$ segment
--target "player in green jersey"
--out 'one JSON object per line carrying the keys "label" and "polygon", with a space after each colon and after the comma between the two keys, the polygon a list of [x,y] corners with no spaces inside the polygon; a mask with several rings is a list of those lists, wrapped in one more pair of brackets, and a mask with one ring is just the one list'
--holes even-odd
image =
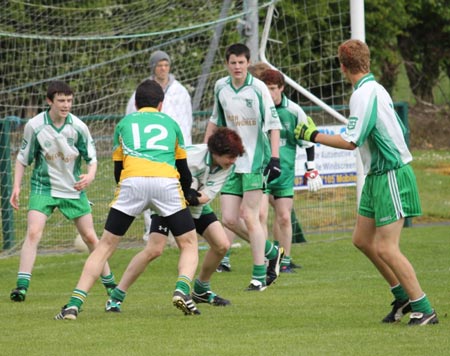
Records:
{"label": "player in green jersey", "polygon": [[178,277],[172,299],[173,305],[188,315],[200,314],[191,297],[191,282],[195,274],[198,262],[198,246],[194,223],[189,210],[186,205],[182,190],[190,189],[191,175],[187,165],[182,132],[178,124],[167,115],[160,112],[164,96],[161,86],[155,80],[145,80],[136,89],[136,106],[139,111],[124,117],[115,128],[113,154],[115,179],[118,183],[100,242],[92,254],[88,257],[77,285],[69,301],[54,318],[75,320],[104,263],[115,251],[121,238],[125,234],[135,218],[146,209],[150,208],[167,219],[167,223],[174,235],[180,251],[178,266]]}
{"label": "player in green jersey", "polygon": [[265,204],[263,225],[267,227],[268,207],[268,201],[275,211],[275,218],[273,224],[273,232],[274,240],[279,242],[280,246],[284,247],[284,254],[281,264],[280,272],[290,273],[294,271],[291,267],[291,259],[290,255],[292,242],[292,232],[291,213],[293,205],[296,151],[297,147],[305,148],[306,152],[307,160],[305,164],[306,172],[304,177],[309,191],[314,192],[322,188],[322,180],[315,166],[314,160],[315,156],[314,144],[306,141],[296,139],[293,133],[293,129],[300,123],[307,123],[307,116],[301,107],[290,100],[284,94],[285,81],[283,74],[276,70],[272,69],[267,69],[261,75],[261,80],[267,85],[275,104],[282,126],[280,133],[280,152],[281,176],[269,183],[267,187],[268,194],[265,194]]}
{"label": "player in green jersey", "polygon": [[[27,294],[39,244],[48,218],[56,208],[68,219],[73,220],[80,235],[91,252],[99,242],[95,231],[89,202],[85,190],[94,180],[97,167],[96,153],[94,143],[88,128],[81,120],[70,112],[73,102],[73,92],[69,85],[61,81],[54,81],[49,84],[46,98],[49,109],[39,114],[28,121],[25,126],[22,144],[16,160],[13,189],[10,202],[14,209],[19,210],[19,197],[23,178],[26,167],[34,163],[31,179],[31,191],[28,205],[27,232],[21,251],[19,268],[16,288],[11,291],[10,300],[17,302],[24,302]],[[115,287],[114,278],[107,263],[101,271],[102,281],[108,291]],[[87,173],[82,173],[82,163],[83,159],[87,165]]]}
{"label": "player in green jersey", "polygon": [[[235,131],[225,128],[219,128],[209,139],[207,144],[200,144],[187,147],[187,155],[188,165],[193,177],[193,184],[190,192],[186,195],[195,224],[197,233],[206,239],[210,246],[203,261],[198,277],[195,281],[193,293],[193,300],[197,303],[208,303],[215,306],[224,306],[229,305],[230,301],[219,296],[211,290],[210,280],[217,267],[230,245],[222,225],[218,220],[209,203],[213,200],[234,168],[234,163],[238,157],[242,155],[244,151],[241,139]],[[120,312],[127,291],[132,284],[146,268],[148,264],[162,254],[169,234],[169,229],[166,219],[157,215],[152,215],[151,232],[145,249],[137,254],[129,264],[118,285],[112,293],[106,304],[106,312]]]}
{"label": "player in green jersey", "polygon": [[[271,242],[266,239],[264,229],[259,218],[259,209],[263,194],[262,190],[266,180],[270,181],[280,176],[279,151],[279,133],[281,125],[270,94],[265,84],[247,72],[250,64],[250,51],[248,47],[242,44],[233,44],[228,47],[225,54],[226,64],[229,75],[217,81],[214,88],[215,101],[212,115],[208,124],[205,136],[205,141],[219,126],[225,126],[238,132],[244,142],[245,154],[237,160],[234,173],[230,176],[222,189],[221,198],[222,222],[227,228],[250,242],[253,258],[252,278],[246,291],[262,291],[276,279],[279,273],[279,262],[282,252]],[[270,134],[271,155],[267,156],[268,134]],[[270,261],[267,270],[264,262],[265,255]]]}
{"label": "player in green jersey", "polygon": [[[294,171],[295,165],[296,149],[297,145],[307,147],[306,150],[308,161],[306,165],[307,172],[305,178],[309,191],[316,191],[322,187],[322,181],[314,165],[314,145],[308,142],[297,140],[293,137],[292,128],[296,126],[298,120],[304,120],[306,123],[306,115],[300,107],[289,100],[283,95],[283,102],[282,95],[284,87],[284,77],[278,72],[273,70],[267,63],[262,62],[258,62],[248,67],[248,71],[255,77],[261,80],[263,79],[263,74],[268,70],[280,74],[269,80],[273,89],[272,91],[268,85],[270,93],[275,104],[282,126],[280,133],[280,162],[282,169],[281,176],[268,185],[275,188],[278,185],[278,193],[280,195],[279,182],[285,182],[288,190],[283,192],[283,197],[279,196],[271,201],[272,206],[277,205],[277,216],[273,223],[274,238],[275,244],[280,244],[284,249],[284,253],[280,266],[280,272],[290,273],[301,266],[294,263],[290,257],[290,253],[292,242],[292,228],[291,217],[293,212],[292,207],[293,189],[295,173]],[[269,196],[270,190],[265,189],[261,205],[260,214],[260,219],[267,236],[268,236],[268,230]],[[218,268],[219,272],[231,272],[231,250],[229,250],[222,260]],[[234,241],[235,235],[230,229],[224,228],[230,241]],[[289,204],[291,207],[291,212],[285,210],[289,208]],[[272,183],[276,183],[275,187]],[[285,215],[289,212],[289,216]]]}
{"label": "player in green jersey", "polygon": [[412,312],[408,325],[438,324],[438,318],[428,298],[421,288],[413,267],[400,249],[400,238],[405,218],[422,215],[415,175],[410,164],[412,157],[404,138],[405,129],[395,111],[391,97],[383,87],[376,82],[370,70],[370,50],[364,42],[352,39],[341,44],[337,50],[342,72],[353,86],[354,91],[350,99],[350,114],[345,132],[337,135],[328,135],[318,131],[310,118],[308,124],[299,124],[295,130],[295,137],[337,148],[352,150],[359,148],[366,178],[361,195],[356,224],[353,234],[353,244],[369,258],[389,285],[394,298],[392,311],[381,321],[388,323],[397,322],[407,313]]}

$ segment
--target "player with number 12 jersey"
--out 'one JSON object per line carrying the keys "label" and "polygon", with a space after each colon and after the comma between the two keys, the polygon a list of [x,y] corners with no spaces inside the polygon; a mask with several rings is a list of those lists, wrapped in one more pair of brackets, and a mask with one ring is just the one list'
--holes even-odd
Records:
{"label": "player with number 12 jersey", "polygon": [[[182,132],[175,120],[153,108],[146,107],[123,118],[118,124],[115,129],[113,141],[113,161],[123,161],[123,169],[120,178],[121,181],[129,177],[156,177],[179,178],[179,174],[175,166],[175,159],[186,159],[186,154]],[[173,148],[175,146],[175,156]]]}

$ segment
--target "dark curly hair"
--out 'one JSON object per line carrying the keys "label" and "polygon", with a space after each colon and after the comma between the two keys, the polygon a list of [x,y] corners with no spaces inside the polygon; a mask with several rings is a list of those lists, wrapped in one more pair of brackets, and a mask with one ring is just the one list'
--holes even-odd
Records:
{"label": "dark curly hair", "polygon": [[209,137],[207,144],[209,151],[220,156],[225,155],[229,155],[232,157],[236,157],[244,155],[244,148],[240,136],[233,130],[229,129],[225,127],[219,127],[214,134]]}

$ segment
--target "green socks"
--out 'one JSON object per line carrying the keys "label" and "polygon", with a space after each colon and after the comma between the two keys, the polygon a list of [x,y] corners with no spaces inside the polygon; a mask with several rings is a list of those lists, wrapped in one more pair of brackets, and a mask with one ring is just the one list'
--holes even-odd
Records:
{"label": "green socks", "polygon": [[276,257],[278,252],[276,245],[269,240],[266,240],[265,245],[265,257],[270,260]]}
{"label": "green socks", "polygon": [[264,285],[266,285],[266,266],[264,265],[253,265],[252,279],[258,280],[259,281]]}
{"label": "green socks", "polygon": [[126,296],[126,292],[123,291],[116,287],[112,292],[111,295],[111,299],[117,300],[121,302],[123,302]]}
{"label": "green socks", "polygon": [[203,282],[198,279],[196,279],[194,285],[194,291],[198,294],[204,293],[210,290],[211,289],[209,281],[205,282]]}
{"label": "green socks", "polygon": [[191,293],[191,283],[192,281],[188,277],[184,275],[179,275],[176,284],[175,289],[181,292],[186,295],[190,295]]}
{"label": "green socks", "polygon": [[[433,313],[432,312],[433,308],[432,310],[431,304],[428,299],[425,293],[422,297],[416,300],[412,301],[410,301],[412,311],[415,312],[421,312],[427,314]],[[397,285],[391,288],[391,291],[394,296],[396,300],[409,300],[409,298],[407,294],[403,288],[400,284]]]}
{"label": "green socks", "polygon": [[87,293],[83,291],[78,289],[74,289],[74,290],[68,304],[67,303],[67,307],[76,306],[80,312],[82,306],[85,301],[87,297]]}
{"label": "green socks", "polygon": [[28,289],[30,284],[31,274],[31,273],[22,272],[18,272],[17,279],[17,287],[19,288],[23,288]]}
{"label": "green socks", "polygon": [[108,274],[110,275],[105,276],[101,276],[101,280],[102,284],[106,287],[113,288],[116,286],[115,281],[115,279],[113,273]]}
{"label": "green socks", "polygon": [[210,283],[209,281],[205,282],[203,282],[198,279],[196,279],[194,285],[194,289],[195,293],[200,294],[205,293],[209,291],[210,292],[208,296],[208,302],[210,302],[210,304],[216,295],[215,293],[211,291]]}
{"label": "green socks", "polygon": [[433,311],[431,304],[428,299],[425,293],[422,297],[416,300],[410,302],[412,311],[415,312],[421,312],[427,314],[431,314]]}
{"label": "green socks", "polygon": [[289,266],[291,261],[291,257],[290,256],[286,256],[285,254],[281,260],[281,266]]}
{"label": "green socks", "polygon": [[405,300],[409,300],[409,298],[407,294],[403,288],[400,284],[397,285],[391,288],[391,291],[394,296],[395,299],[398,300],[402,301]]}

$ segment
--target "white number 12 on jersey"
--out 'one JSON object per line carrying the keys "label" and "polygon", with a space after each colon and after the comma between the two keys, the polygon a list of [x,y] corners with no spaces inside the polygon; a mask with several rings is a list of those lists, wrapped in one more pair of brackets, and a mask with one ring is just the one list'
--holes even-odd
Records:
{"label": "white number 12 on jersey", "polygon": [[[144,129],[144,133],[152,135],[146,142],[146,149],[162,150],[167,151],[168,147],[165,145],[160,145],[156,143],[163,140],[168,137],[168,133],[166,128],[164,126],[155,124],[150,124],[152,125],[147,125]],[[132,126],[134,148],[137,149],[141,148],[141,137],[139,131],[139,126],[137,123],[133,123]],[[156,134],[151,134],[151,132],[156,130]]]}

